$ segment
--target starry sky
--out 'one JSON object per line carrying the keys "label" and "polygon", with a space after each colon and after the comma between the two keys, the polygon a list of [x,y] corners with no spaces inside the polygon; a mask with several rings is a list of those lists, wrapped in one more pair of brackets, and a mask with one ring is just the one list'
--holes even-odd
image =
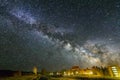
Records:
{"label": "starry sky", "polygon": [[118,0],[0,0],[0,69],[22,70],[27,71],[31,71],[34,66],[38,67],[38,70],[45,68],[48,70],[57,70],[69,68],[74,65],[77,65],[81,67],[79,68],[83,68],[95,66],[105,66],[117,64],[120,65],[120,31],[120,1]]}

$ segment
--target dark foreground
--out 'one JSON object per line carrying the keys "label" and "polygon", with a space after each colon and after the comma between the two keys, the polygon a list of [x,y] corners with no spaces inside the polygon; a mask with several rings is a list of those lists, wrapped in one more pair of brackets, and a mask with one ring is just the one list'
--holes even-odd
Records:
{"label": "dark foreground", "polygon": [[120,80],[120,78],[109,78],[111,77],[103,78],[99,78],[101,77],[97,78],[98,77],[94,78],[96,77],[37,77],[36,79],[36,76],[22,76],[18,77],[8,77],[0,78],[0,80]]}
{"label": "dark foreground", "polygon": [[76,80],[120,80],[120,78],[92,78],[83,77],[79,78],[76,78]]}

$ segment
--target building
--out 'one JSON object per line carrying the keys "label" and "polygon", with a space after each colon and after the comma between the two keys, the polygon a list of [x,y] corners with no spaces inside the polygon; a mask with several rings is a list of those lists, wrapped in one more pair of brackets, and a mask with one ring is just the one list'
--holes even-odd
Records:
{"label": "building", "polygon": [[120,77],[120,67],[116,65],[112,66],[110,66],[108,67],[109,71],[111,77]]}
{"label": "building", "polygon": [[66,76],[101,76],[97,74],[93,74],[95,73],[95,70],[91,69],[86,68],[88,69],[80,69],[79,66],[73,66],[71,69],[64,71],[63,75]]}

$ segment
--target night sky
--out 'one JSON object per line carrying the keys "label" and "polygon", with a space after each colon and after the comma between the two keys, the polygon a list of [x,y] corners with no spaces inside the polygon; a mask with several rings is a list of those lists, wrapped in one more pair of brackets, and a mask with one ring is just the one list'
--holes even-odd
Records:
{"label": "night sky", "polygon": [[105,66],[117,64],[120,65],[120,9],[120,0],[0,0],[0,69],[20,70],[31,71],[34,66],[38,67],[39,70],[43,68],[45,68],[48,70],[57,70],[69,68],[74,65],[77,65],[81,67],[79,68],[83,68],[95,66]]}

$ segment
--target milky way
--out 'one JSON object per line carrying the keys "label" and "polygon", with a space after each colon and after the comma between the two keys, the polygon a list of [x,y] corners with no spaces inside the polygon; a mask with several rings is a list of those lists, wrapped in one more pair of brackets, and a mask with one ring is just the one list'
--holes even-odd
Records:
{"label": "milky way", "polygon": [[83,68],[95,66],[107,66],[109,65],[120,64],[119,59],[120,61],[120,49],[120,31],[119,33],[120,27],[120,1],[118,0],[62,0],[33,0],[35,1],[29,0],[0,0],[0,69],[4,69],[21,70],[31,71],[34,66],[37,66],[39,70],[43,68],[45,68],[49,70],[57,70],[62,69],[69,68],[74,65],[77,65]]}

